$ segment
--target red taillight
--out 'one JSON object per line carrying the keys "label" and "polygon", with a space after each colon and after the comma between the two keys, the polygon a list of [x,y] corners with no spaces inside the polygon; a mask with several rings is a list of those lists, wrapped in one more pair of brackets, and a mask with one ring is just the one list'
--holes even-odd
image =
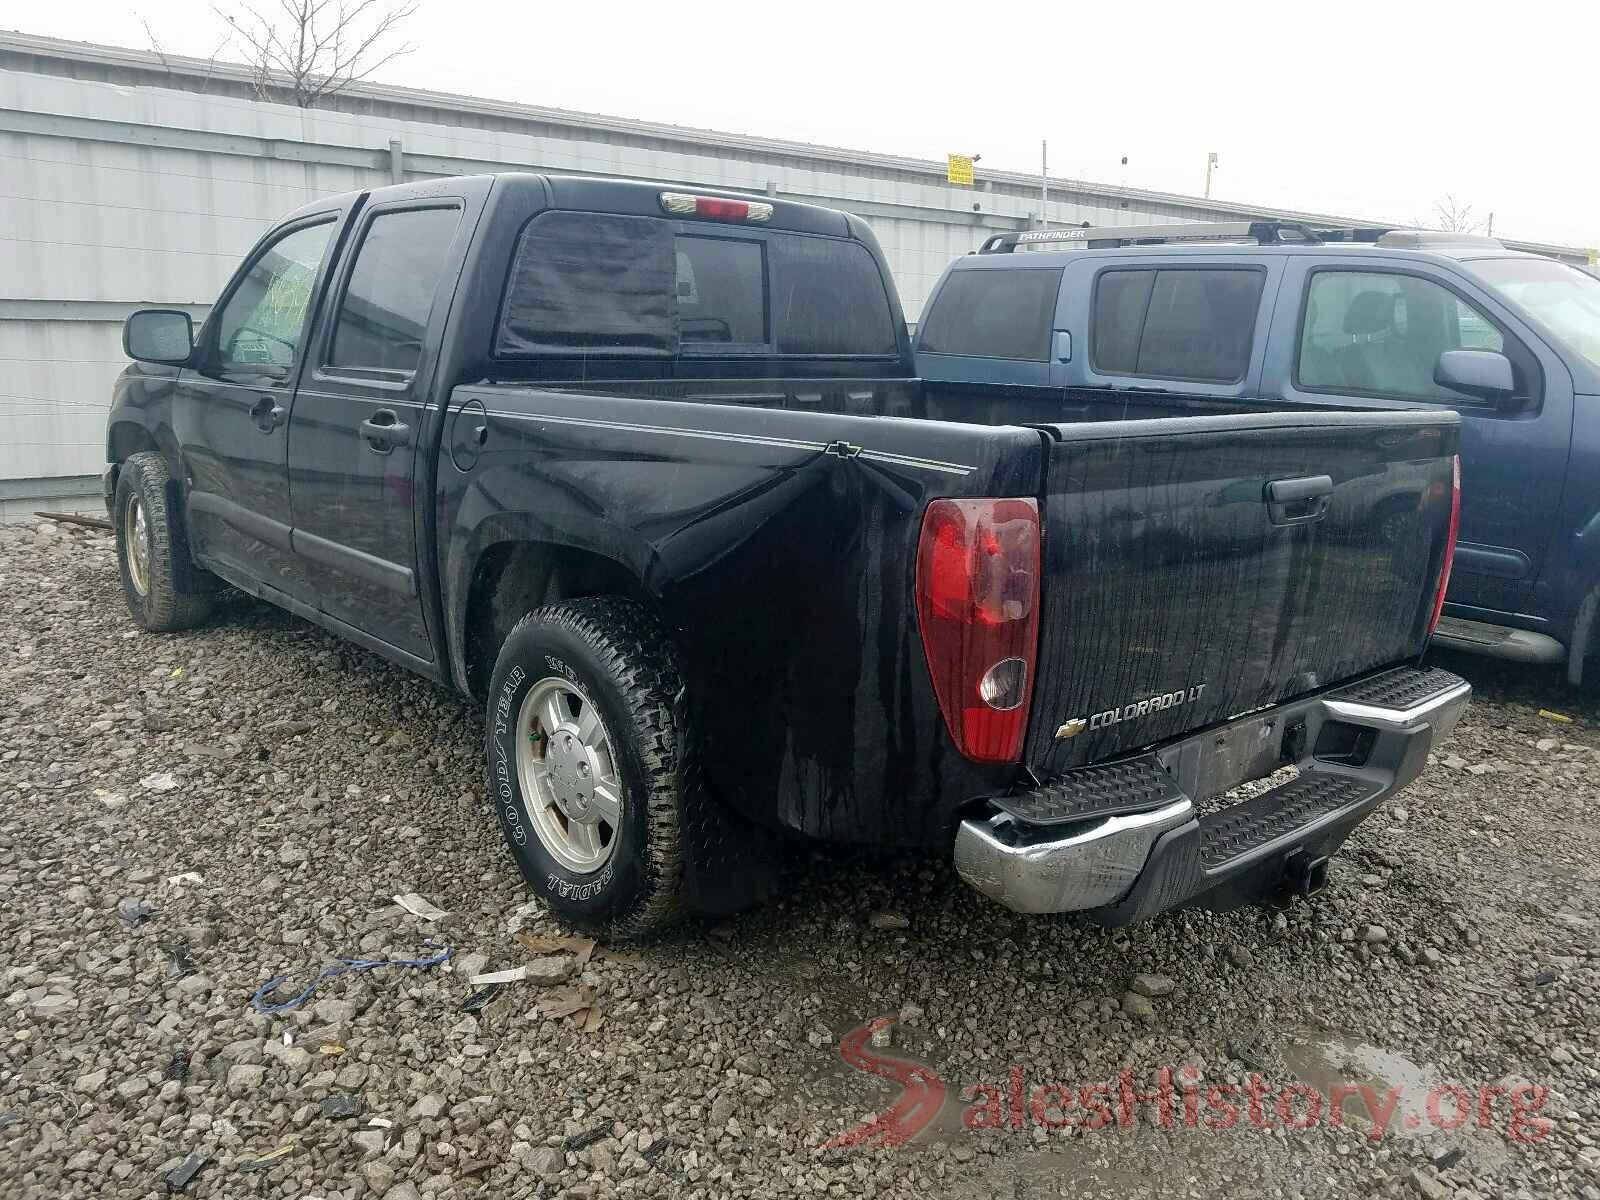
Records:
{"label": "red taillight", "polygon": [[1453,459],[1453,469],[1451,510],[1443,560],[1439,578],[1437,592],[1428,629],[1430,639],[1440,620],[1447,592],[1457,540],[1460,517],[1460,460],[1457,454]]}
{"label": "red taillight", "polygon": [[1040,524],[1037,503],[1031,498],[935,501],[928,506],[922,526],[916,570],[916,600],[923,645],[938,702],[951,737],[965,757],[984,762],[1014,762],[1020,757],[1028,719],[1036,655],[1039,614]]}
{"label": "red taillight", "polygon": [[765,202],[741,200],[662,191],[658,198],[663,210],[674,215],[696,216],[710,219],[761,223],[770,220],[774,211],[773,205]]}

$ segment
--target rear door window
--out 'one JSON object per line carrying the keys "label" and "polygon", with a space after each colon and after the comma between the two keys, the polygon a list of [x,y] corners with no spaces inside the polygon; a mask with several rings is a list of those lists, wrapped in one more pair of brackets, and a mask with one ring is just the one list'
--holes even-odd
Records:
{"label": "rear door window", "polygon": [[1115,269],[1102,272],[1096,281],[1091,316],[1091,364],[1098,373],[1214,383],[1233,383],[1243,379],[1249,363],[1266,272],[1259,268],[1196,268]]}
{"label": "rear door window", "polygon": [[919,350],[924,352],[1045,362],[1048,356],[1051,329],[1062,272],[1058,269],[999,269],[954,271],[946,280],[922,322]]}
{"label": "rear door window", "polygon": [[1140,339],[1156,276],[1155,270],[1118,270],[1104,272],[1097,281],[1093,302],[1091,360],[1096,370],[1103,373],[1136,374],[1138,367]]}
{"label": "rear door window", "polygon": [[371,220],[361,244],[339,310],[328,361],[330,366],[410,374],[416,370],[435,295],[461,215],[456,207],[382,211]]}

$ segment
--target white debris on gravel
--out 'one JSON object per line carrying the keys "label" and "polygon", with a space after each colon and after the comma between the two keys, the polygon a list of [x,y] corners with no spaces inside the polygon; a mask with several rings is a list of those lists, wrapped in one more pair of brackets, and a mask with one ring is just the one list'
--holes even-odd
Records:
{"label": "white debris on gravel", "polygon": [[476,986],[494,984],[504,984],[522,981],[528,977],[528,969],[526,965],[472,975],[468,980],[469,984]]}
{"label": "white debris on gravel", "polygon": [[439,908],[423,897],[415,893],[407,893],[393,896],[395,903],[410,913],[430,922],[437,921],[448,915],[446,911]]}
{"label": "white debris on gravel", "polygon": [[[262,604],[230,596],[207,627],[181,636],[129,636],[109,538],[89,530],[0,531],[0,1012],[0,1195],[26,1200],[164,1196],[164,1174],[201,1155],[186,1199],[462,1200],[546,1197],[880,1197],[1328,1195],[1574,1196],[1600,1200],[1600,819],[1600,724],[1592,701],[1574,699],[1551,673],[1465,661],[1477,691],[1472,709],[1416,785],[1357,831],[1333,864],[1328,890],[1282,911],[1182,912],[1124,930],[1010,914],[959,883],[945,853],[895,858],[843,851],[798,860],[785,898],[706,937],[700,926],[655,945],[538,953],[512,935],[525,927],[562,935],[515,873],[484,794],[477,707]],[[1009,1097],[1013,1067],[1035,1084],[1104,1085],[1126,1068],[1146,1092],[1162,1067],[1189,1067],[1207,1086],[1240,1087],[1253,1069],[1276,1085],[1330,1080],[1292,1065],[1295,1045],[1317,1039],[1368,1045],[1469,1089],[1528,1081],[1548,1088],[1549,1134],[1524,1143],[1493,1127],[1366,1137],[1366,1128],[1158,1130],[1146,1112],[1127,1129],[963,1128],[964,1089],[981,1084]],[[901,1014],[881,1053],[938,1074],[951,1096],[945,1118],[900,1151],[823,1149],[824,1141],[894,1103],[898,1088],[841,1060],[839,1039],[878,1016]],[[310,1004],[271,1018],[252,1012],[250,995],[275,974],[308,980],[338,956],[423,958],[446,945],[475,969],[362,971],[325,981]],[[460,1008],[489,963],[562,975],[558,988],[502,987],[471,1014]],[[387,900],[414,893],[450,916],[431,922]],[[1574,715],[1553,748],[1543,707]],[[290,1153],[242,1173],[284,1144]]]}

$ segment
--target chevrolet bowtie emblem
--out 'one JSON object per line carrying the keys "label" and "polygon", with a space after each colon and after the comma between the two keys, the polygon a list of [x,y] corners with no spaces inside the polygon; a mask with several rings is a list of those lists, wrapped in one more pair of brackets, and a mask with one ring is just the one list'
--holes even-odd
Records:
{"label": "chevrolet bowtie emblem", "polygon": [[1087,721],[1082,718],[1075,718],[1059,726],[1055,734],[1056,740],[1062,740],[1069,739],[1084,731],[1087,726]]}

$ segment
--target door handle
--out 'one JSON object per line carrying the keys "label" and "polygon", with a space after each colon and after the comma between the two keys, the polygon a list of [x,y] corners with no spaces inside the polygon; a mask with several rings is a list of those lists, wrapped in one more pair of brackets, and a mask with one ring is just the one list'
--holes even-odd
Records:
{"label": "door handle", "polygon": [[250,409],[250,414],[258,429],[264,433],[270,433],[284,420],[285,409],[276,402],[276,398],[270,395],[262,395]]}
{"label": "door handle", "polygon": [[1334,485],[1330,475],[1304,477],[1270,481],[1264,486],[1264,499],[1271,523],[1277,525],[1292,525],[1319,521],[1325,517]]}
{"label": "door handle", "polygon": [[410,427],[400,422],[394,410],[380,409],[360,424],[361,436],[375,453],[386,454],[391,452],[395,446],[408,444],[410,440]]}

